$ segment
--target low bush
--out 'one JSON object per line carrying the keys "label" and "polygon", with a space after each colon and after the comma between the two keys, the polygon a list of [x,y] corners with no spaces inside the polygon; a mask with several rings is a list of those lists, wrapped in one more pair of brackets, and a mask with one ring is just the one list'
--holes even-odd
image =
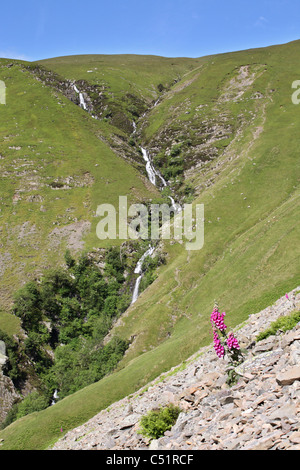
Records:
{"label": "low bush", "polygon": [[275,335],[279,330],[283,332],[293,329],[295,325],[299,322],[300,322],[300,311],[296,311],[291,313],[291,314],[286,316],[280,317],[275,321],[271,323],[270,328],[267,329],[259,334],[256,338],[257,342],[267,338],[270,336]]}

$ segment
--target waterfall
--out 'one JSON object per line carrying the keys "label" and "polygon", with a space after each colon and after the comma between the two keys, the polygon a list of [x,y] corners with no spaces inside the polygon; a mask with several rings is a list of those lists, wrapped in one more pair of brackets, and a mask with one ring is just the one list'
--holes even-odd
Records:
{"label": "waterfall", "polygon": [[142,154],[144,159],[146,163],[146,169],[150,182],[154,185],[156,185],[156,178],[157,174],[155,169],[148,155],[147,151],[143,148],[141,147]]}
{"label": "waterfall", "polygon": [[142,267],[144,261],[147,256],[151,256],[153,253],[155,248],[150,245],[148,249],[142,256],[139,260],[134,271],[135,274],[139,274],[138,278],[136,280],[133,292],[131,305],[132,304],[137,300],[139,293],[139,288],[141,280],[143,276]]}
{"label": "waterfall", "polygon": [[[146,149],[141,147],[143,158],[146,163],[146,171],[149,179],[152,184],[156,186],[156,179],[159,178],[162,184],[162,187],[167,187],[167,182],[163,177],[155,168],[150,158]],[[147,256],[152,255],[155,249],[155,248],[149,245],[149,249],[145,252],[138,262],[135,269],[134,273],[139,275],[136,280],[133,292],[131,304],[135,303],[138,297],[139,293],[139,287],[143,276],[142,267],[144,260]],[[176,202],[172,196],[168,196],[171,202],[172,206],[171,206],[175,213],[179,213],[182,209],[180,205]],[[136,124],[137,123],[133,122],[133,129],[134,127],[133,135],[136,131]],[[159,100],[157,100],[154,105],[155,106],[157,105]]]}
{"label": "waterfall", "polygon": [[145,149],[141,147],[141,152],[142,150],[143,157],[146,163],[146,169],[150,182],[156,186],[156,179],[157,177],[161,180],[163,187],[167,187],[167,183],[160,173],[156,170],[146,150],[147,149]]}
{"label": "waterfall", "polygon": [[79,91],[75,84],[73,84],[73,88],[76,93],[79,94],[80,106],[82,109],[87,110],[87,106],[82,93]]}
{"label": "waterfall", "polygon": [[[167,187],[167,183],[166,181],[160,173],[155,169],[151,160],[146,150],[147,149],[145,149],[141,147],[141,152],[142,150],[143,157],[146,163],[146,169],[150,182],[156,186],[156,180],[157,176],[161,181],[163,187]],[[175,201],[173,197],[172,196],[168,196],[171,202],[172,206],[171,206],[175,212],[179,212],[182,210],[181,206],[177,203]]]}
{"label": "waterfall", "polygon": [[138,297],[139,293],[139,286],[142,278],[142,274],[141,276],[140,274],[135,283],[135,284],[133,292],[131,304],[135,303]]}
{"label": "waterfall", "polygon": [[181,212],[182,210],[182,208],[178,202],[177,204],[172,196],[168,196],[171,201],[172,205],[171,207],[172,207],[175,213]]}
{"label": "waterfall", "polygon": [[163,177],[160,173],[156,171],[157,176],[159,177],[164,187],[167,187],[167,183]]}
{"label": "waterfall", "polygon": [[59,398],[57,389],[55,389],[52,399],[51,405],[55,405],[56,404],[56,400]]}

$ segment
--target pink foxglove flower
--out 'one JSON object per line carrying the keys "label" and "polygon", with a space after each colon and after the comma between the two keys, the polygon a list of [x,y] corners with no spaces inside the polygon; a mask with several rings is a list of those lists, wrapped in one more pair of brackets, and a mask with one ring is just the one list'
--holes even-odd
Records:
{"label": "pink foxglove flower", "polygon": [[237,340],[231,332],[228,336],[227,341],[227,345],[229,349],[229,350],[234,349],[240,349],[240,348],[239,344]]}
{"label": "pink foxglove flower", "polygon": [[215,307],[211,315],[211,321],[213,328],[214,326],[214,325],[221,331],[225,331],[227,327],[224,322],[224,320],[225,312],[221,313],[219,312],[217,307]]}
{"label": "pink foxglove flower", "polygon": [[220,340],[216,331],[215,330],[213,336],[214,344],[214,348],[218,357],[221,358],[223,358],[225,354],[225,351],[223,346]]}

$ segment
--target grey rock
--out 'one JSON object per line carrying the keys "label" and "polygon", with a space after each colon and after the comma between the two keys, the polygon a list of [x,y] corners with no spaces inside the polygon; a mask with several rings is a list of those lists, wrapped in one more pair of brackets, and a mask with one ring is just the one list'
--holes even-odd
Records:
{"label": "grey rock", "polygon": [[0,354],[4,355],[5,357],[6,355],[6,346],[4,341],[0,340]]}
{"label": "grey rock", "polygon": [[135,425],[140,420],[141,416],[135,413],[132,414],[124,418],[120,421],[119,428],[121,430],[129,428]]}
{"label": "grey rock", "polygon": [[292,384],[295,380],[300,380],[300,365],[298,365],[288,369],[288,370],[284,372],[280,372],[276,375],[276,379],[279,384],[282,385],[288,385]]}
{"label": "grey rock", "polygon": [[149,446],[149,449],[152,450],[156,450],[160,449],[160,445],[159,440],[152,440]]}
{"label": "grey rock", "polygon": [[287,404],[274,410],[269,417],[271,421],[272,420],[286,418],[294,418],[296,414],[296,408],[295,404]]}

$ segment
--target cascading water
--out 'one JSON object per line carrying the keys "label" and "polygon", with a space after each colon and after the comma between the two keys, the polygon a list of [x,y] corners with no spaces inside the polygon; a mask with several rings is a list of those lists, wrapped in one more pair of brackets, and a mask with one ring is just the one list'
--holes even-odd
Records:
{"label": "cascading water", "polygon": [[182,208],[178,202],[177,204],[172,196],[168,196],[171,201],[172,205],[171,207],[172,207],[175,213],[181,212]]}
{"label": "cascading water", "polygon": [[[157,178],[160,180],[163,188],[168,186],[166,181],[163,177],[155,168],[150,158],[146,149],[141,147],[143,158],[146,163],[146,171],[149,179],[152,184],[156,186],[156,182]],[[141,280],[143,276],[142,267],[143,262],[146,257],[153,254],[155,248],[149,245],[149,249],[145,252],[138,262],[136,267],[134,273],[139,274],[138,278],[136,280],[133,292],[132,300],[131,305],[137,300],[139,293],[139,288]],[[180,205],[176,202],[172,196],[168,196],[171,202],[173,211],[176,213],[180,212],[182,209]],[[133,134],[135,134],[137,130],[136,122],[133,122]],[[154,103],[154,107],[158,104],[159,100]]]}
{"label": "cascading water", "polygon": [[[146,163],[146,169],[150,182],[156,186],[156,178],[159,178],[161,182],[163,187],[167,187],[167,183],[165,179],[163,177],[155,168],[146,150],[147,149],[145,149],[141,147],[142,154],[144,159]],[[181,210],[181,206],[175,202],[174,198],[172,196],[168,196],[172,204],[172,206],[171,206],[175,212],[180,212]]]}
{"label": "cascading water", "polygon": [[141,147],[142,154],[144,159],[146,163],[146,171],[148,175],[148,177],[150,181],[153,185],[156,185],[156,176],[158,176],[156,171],[148,155],[147,151],[143,148]]}
{"label": "cascading water", "polygon": [[138,278],[136,280],[133,292],[131,304],[132,304],[137,300],[139,293],[139,288],[141,280],[143,276],[142,267],[144,261],[147,256],[151,256],[153,253],[155,249],[153,246],[149,245],[148,249],[142,256],[139,260],[134,271],[135,274],[139,274]]}
{"label": "cascading water", "polygon": [[[160,179],[163,187],[167,187],[167,183],[161,174],[157,171],[153,165],[151,160],[147,153],[146,149],[141,147],[142,154],[144,159],[146,163],[146,169],[148,177],[151,183],[156,186],[156,178]],[[136,280],[133,292],[132,300],[131,305],[137,300],[139,293],[139,288],[141,280],[143,276],[142,269],[142,265],[146,257],[153,254],[155,248],[149,245],[149,249],[145,252],[138,262],[136,267],[134,273],[139,274],[138,278]],[[182,209],[180,205],[176,203],[172,196],[168,196],[173,206],[171,206],[175,213],[179,213]],[[137,130],[134,126],[134,132]]]}
{"label": "cascading water", "polygon": [[87,110],[87,106],[82,93],[79,91],[75,84],[73,84],[73,88],[75,92],[79,95],[80,105],[81,108],[85,110]]}
{"label": "cascading water", "polygon": [[57,388],[54,392],[52,399],[52,400],[51,404],[52,406],[56,404],[56,400],[59,399]]}

